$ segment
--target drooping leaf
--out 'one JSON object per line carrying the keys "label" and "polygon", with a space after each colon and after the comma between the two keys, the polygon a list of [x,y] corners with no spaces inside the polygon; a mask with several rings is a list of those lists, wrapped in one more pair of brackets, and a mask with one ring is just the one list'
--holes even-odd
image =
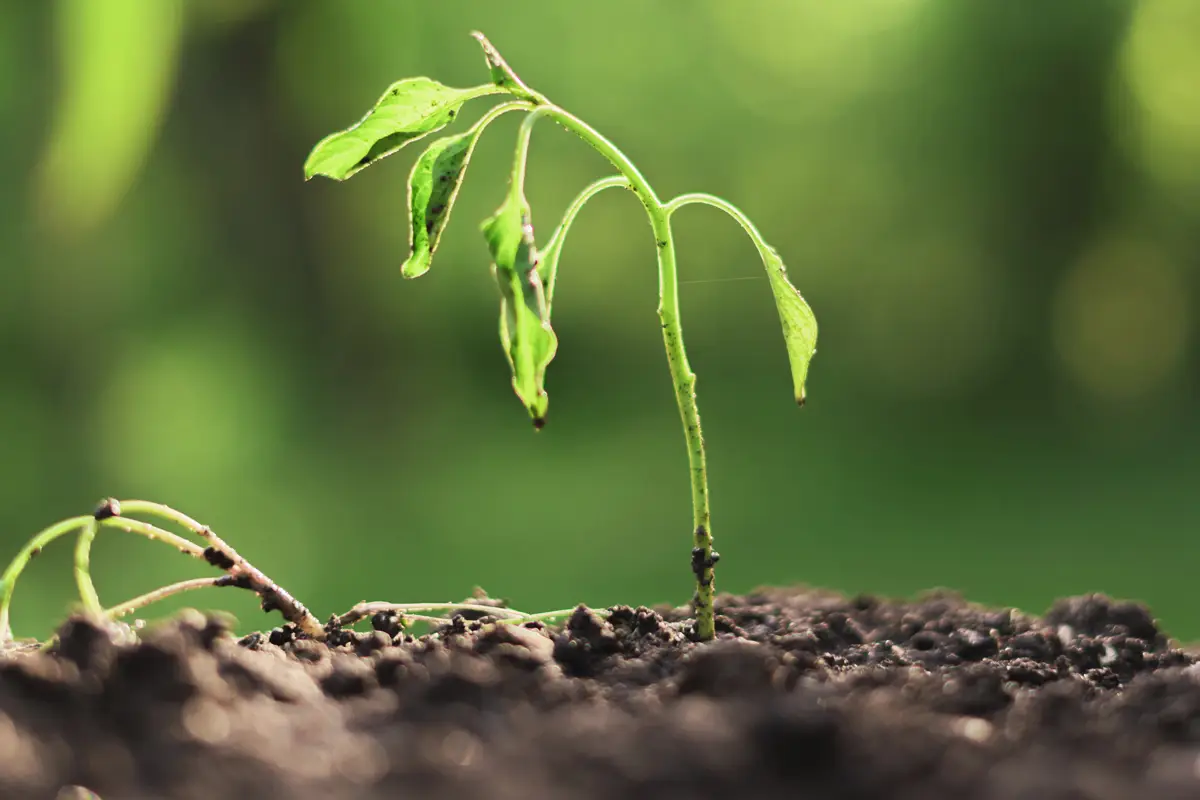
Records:
{"label": "drooping leaf", "polygon": [[517,96],[527,99],[533,99],[534,93],[517,75],[507,63],[496,48],[481,32],[476,31],[471,34],[479,43],[484,52],[486,62],[493,82],[496,86]]}
{"label": "drooping leaf", "polygon": [[538,271],[529,206],[520,191],[513,191],[493,216],[483,223],[482,228],[493,259],[493,270],[501,295],[500,336],[513,376],[513,389],[529,412],[537,429],[544,426],[548,404],[548,396],[544,387],[545,372],[557,349],[557,339],[551,327],[541,278]]}
{"label": "drooping leaf", "polygon": [[343,180],[410,143],[442,128],[451,123],[466,100],[497,92],[496,87],[486,86],[463,89],[451,88],[429,78],[417,77],[402,80],[392,84],[370,111],[352,127],[325,137],[313,148],[304,165],[305,180],[321,175],[337,180]]}
{"label": "drooping leaf", "polygon": [[790,282],[783,262],[777,251],[763,243],[758,245],[771,285],[780,319],[791,368],[796,402],[803,405],[805,401],[805,384],[809,365],[816,351],[818,328],[815,315],[800,293]]}
{"label": "drooping leaf", "polygon": [[427,272],[462,182],[471,153],[478,138],[477,131],[468,132],[442,138],[432,143],[415,163],[409,179],[410,246],[412,251],[401,268],[404,278],[415,278]]}
{"label": "drooping leaf", "polygon": [[431,143],[415,163],[409,177],[410,255],[401,267],[404,278],[416,278],[428,271],[464,177],[472,153],[483,131],[490,122],[507,111],[528,107],[516,102],[495,107],[466,132],[441,138]]}

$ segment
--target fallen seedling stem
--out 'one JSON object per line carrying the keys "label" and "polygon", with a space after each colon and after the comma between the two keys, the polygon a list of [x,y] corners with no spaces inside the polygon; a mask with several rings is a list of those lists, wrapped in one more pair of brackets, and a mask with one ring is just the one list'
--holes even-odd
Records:
{"label": "fallen seedling stem", "polygon": [[[402,626],[415,622],[441,626],[454,624],[453,616],[467,614],[497,623],[520,623],[546,620],[569,615],[574,609],[529,614],[497,605],[489,605],[481,591],[476,602],[403,603],[361,602],[343,614],[334,616],[323,626],[302,603],[251,563],[209,527],[167,505],[146,501],[105,499],[93,514],[65,519],[39,532],[24,546],[0,577],[0,649],[12,643],[9,615],[15,583],[31,560],[48,544],[70,533],[79,532],[74,554],[74,573],[84,614],[98,621],[115,621],[168,598],[199,589],[232,586],[252,591],[259,597],[264,612],[277,611],[303,635],[316,640],[326,640],[331,633],[379,613],[396,615]],[[102,606],[90,573],[91,549],[101,529],[120,530],[171,546],[182,553],[222,570],[222,575],[189,579],[163,586],[106,609]],[[203,541],[207,547],[145,521],[127,516],[133,512],[177,525]],[[53,638],[44,642],[43,649],[53,644]],[[435,616],[440,611],[450,616]]]}
{"label": "fallen seedling stem", "polygon": [[115,620],[128,615],[169,597],[198,589],[224,586],[222,582],[228,580],[228,576],[216,576],[190,579],[164,586],[107,609],[103,613],[108,620]]}
{"label": "fallen seedling stem", "polygon": [[[116,619],[163,599],[198,588],[233,586],[250,590],[259,596],[264,611],[276,610],[305,634],[316,639],[325,639],[325,629],[303,605],[206,526],[187,515],[163,504],[139,500],[121,501],[106,498],[92,515],[73,517],[54,524],[35,535],[19,552],[0,577],[0,647],[11,641],[10,612],[15,583],[34,556],[49,543],[76,530],[80,531],[74,554],[74,572],[83,612],[96,619]],[[221,569],[225,575],[184,581],[159,588],[107,610],[102,605],[90,574],[90,552],[100,528],[117,529],[169,545],[183,553]],[[207,548],[146,521],[132,518],[128,514],[151,516],[178,525],[206,542]]]}

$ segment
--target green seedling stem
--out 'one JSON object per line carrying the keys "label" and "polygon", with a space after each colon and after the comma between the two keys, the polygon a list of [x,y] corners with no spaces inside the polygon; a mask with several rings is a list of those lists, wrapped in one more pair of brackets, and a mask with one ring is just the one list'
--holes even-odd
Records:
{"label": "green seedling stem", "polygon": [[10,614],[11,603],[16,581],[32,559],[41,552],[44,547],[60,537],[87,526],[95,518],[91,515],[68,518],[48,527],[37,534],[19,551],[0,577],[0,645],[11,641]]}
{"label": "green seedling stem", "polygon": [[[321,626],[305,607],[293,599],[290,594],[247,561],[206,525],[166,505],[144,501],[118,501],[110,499],[103,501],[93,514],[66,519],[39,532],[26,544],[0,576],[0,648],[10,644],[9,611],[16,580],[43,547],[64,536],[79,531],[74,557],[74,571],[84,613],[96,620],[113,621],[171,597],[198,589],[231,586],[253,590],[261,599],[264,610],[278,610],[305,635],[323,641],[332,629],[345,627],[380,612],[394,613],[406,623],[419,622],[435,625],[450,625],[454,619],[422,612],[473,613],[490,618],[493,624],[524,623],[553,619],[569,615],[574,608],[531,614],[483,603],[409,603],[363,602],[331,620],[329,626]],[[106,609],[102,607],[90,574],[90,551],[100,528],[117,529],[170,545],[178,551],[224,570],[224,575],[184,580],[158,588]],[[150,523],[125,516],[128,512],[152,516],[181,527],[206,541],[207,548]],[[56,636],[43,643],[42,650],[54,645]]]}
{"label": "green seedling stem", "polygon": [[[543,622],[570,616],[575,612],[576,608],[570,608],[551,611],[528,614],[521,618],[516,619],[512,618],[508,618],[497,620],[497,624],[520,624],[539,621]],[[597,610],[593,612],[602,617],[608,617],[608,612],[604,610]]]}
{"label": "green seedling stem", "polygon": [[[410,256],[401,269],[405,277],[417,277],[427,271],[463,179],[472,150],[484,127],[500,114],[520,107],[529,111],[519,128],[508,192],[498,211],[483,224],[501,297],[501,340],[513,374],[513,387],[539,430],[545,423],[548,401],[544,386],[545,371],[558,346],[550,322],[559,258],[566,233],[584,203],[601,190],[621,185],[634,192],[647,215],[656,246],[659,282],[658,318],[688,453],[692,507],[692,546],[690,564],[696,585],[693,602],[698,640],[715,637],[714,567],[719,557],[713,548],[705,448],[695,392],[696,376],[688,362],[682,331],[675,246],[670,223],[672,214],[686,204],[706,204],[725,211],[743,227],[759,251],[775,297],[791,365],[796,402],[803,403],[808,365],[815,351],[817,325],[810,309],[789,281],[782,261],[740,209],[717,197],[700,193],[686,194],[664,203],[629,157],[601,133],[523,82],[483,34],[473,34],[483,48],[492,84],[457,90],[425,77],[396,81],[358,124],[319,141],[305,162],[305,180],[318,175],[341,181],[410,143],[447,126],[465,101],[490,94],[489,88],[506,93],[516,100],[487,113],[469,131],[435,140],[419,157],[409,177]],[[592,183],[574,200],[544,249],[538,251],[533,240],[532,217],[524,189],[532,127],[544,117],[577,136],[606,159],[620,174]]]}
{"label": "green seedling stem", "polygon": [[[740,224],[758,249],[771,286],[787,346],[796,402],[803,404],[808,366],[815,351],[817,325],[810,308],[789,281],[782,261],[743,212],[723,199],[703,193],[684,194],[664,203],[632,161],[604,135],[523,82],[482,34],[476,33],[491,75],[491,83],[458,90],[423,77],[394,82],[360,122],[317,143],[305,163],[305,179],[320,175],[342,181],[377,161],[449,125],[466,102],[486,96],[508,95],[509,101],[493,107],[465,132],[433,140],[417,160],[409,176],[410,255],[400,270],[409,279],[428,271],[478,140],[491,122],[510,111],[528,111],[519,129],[509,189],[498,211],[482,225],[501,298],[500,337],[513,374],[512,386],[538,429],[545,424],[548,400],[544,385],[546,369],[557,351],[557,338],[550,323],[560,257],[568,230],[587,201],[607,188],[622,187],[634,193],[645,210],[656,245],[659,282],[658,318],[688,454],[693,518],[690,566],[695,578],[694,608],[696,638],[707,641],[715,636],[714,569],[719,555],[713,550],[705,449],[695,393],[696,377],[688,362],[682,331],[672,215],[686,204],[704,204],[722,210]],[[306,608],[203,524],[165,505],[151,502],[106,500],[92,515],[66,519],[36,534],[0,576],[0,646],[10,641],[9,611],[15,582],[35,554],[55,539],[79,530],[73,570],[84,611],[93,617],[114,619],[172,595],[210,586],[235,586],[256,592],[265,611],[277,610],[306,636],[323,641],[328,632]],[[620,174],[592,182],[572,202],[542,250],[534,243],[532,217],[524,189],[533,125],[545,117],[577,136],[606,159]],[[221,577],[180,581],[104,611],[89,572],[91,548],[100,528],[115,528],[168,544],[225,572]],[[384,610],[406,619],[442,623],[450,621],[423,612],[475,612],[504,624],[568,617],[574,609],[531,614],[481,604],[461,603],[408,604],[362,603],[329,624],[349,624]],[[132,514],[153,517],[181,527],[204,542],[203,546],[147,522],[128,517]]]}
{"label": "green seedling stem", "polygon": [[[114,619],[180,593],[209,586],[234,586],[251,590],[261,597],[264,610],[279,610],[286,619],[312,638],[325,639],[325,629],[308,610],[286,591],[251,564],[209,528],[183,513],[162,504],[136,500],[122,502],[110,499],[102,502],[93,514],[69,518],[53,525],[35,535],[16,556],[0,577],[0,647],[11,641],[10,610],[15,583],[34,556],[49,543],[76,530],[80,531],[74,554],[74,573],[84,613],[95,619]],[[90,574],[90,552],[100,528],[113,528],[167,544],[185,554],[223,570],[225,576],[195,579],[165,586],[106,610],[101,604]],[[179,526],[204,540],[207,548],[147,522],[126,516],[132,513],[155,517]]]}
{"label": "green seedling stem", "polygon": [[135,612],[167,598],[193,590],[221,586],[222,577],[206,577],[186,580],[164,586],[109,608],[103,611],[103,616],[111,620],[115,620]]}
{"label": "green seedling stem", "polygon": [[152,541],[162,542],[171,546],[183,553],[199,560],[205,560],[204,548],[178,535],[146,522],[125,517],[112,517],[98,521],[101,528],[111,528],[142,536]]}
{"label": "green seedling stem", "polygon": [[84,612],[94,618],[101,618],[104,612],[90,574],[90,554],[92,544],[99,530],[99,524],[94,517],[84,525],[78,537],[74,557],[74,573]]}
{"label": "green seedling stem", "polygon": [[121,517],[98,519],[95,514],[69,518],[53,525],[36,534],[15,557],[0,577],[0,645],[12,639],[9,618],[15,583],[33,558],[49,543],[78,529],[80,533],[75,552],[74,573],[85,611],[99,617],[103,612],[90,575],[90,549],[99,527],[113,527],[157,541],[168,543],[185,553],[204,560],[204,549],[177,535],[140,521]]}
{"label": "green seedling stem", "polygon": [[262,599],[264,610],[278,609],[288,621],[294,623],[307,635],[320,640],[325,638],[325,629],[308,610],[288,592],[255,567],[223,540],[210,528],[183,513],[162,504],[146,501],[125,501],[120,504],[121,513],[138,513],[155,516],[179,525],[207,542],[208,548],[200,550],[201,558],[222,569],[240,585],[258,594]]}
{"label": "green seedling stem", "polygon": [[486,605],[466,603],[393,603],[374,601],[359,603],[337,619],[339,625],[349,625],[380,612],[397,614],[404,616],[418,612],[459,612],[466,611],[484,614],[500,619],[512,619],[516,621],[525,621],[531,616],[521,612],[506,608]]}
{"label": "green seedling stem", "polygon": [[407,621],[430,622],[441,624],[448,624],[453,621],[449,618],[425,616],[418,612],[448,612],[452,613],[470,612],[491,617],[494,624],[521,624],[562,618],[574,614],[575,608],[557,610],[530,614],[507,608],[471,603],[418,603],[402,604],[376,601],[360,603],[335,619],[335,624],[340,627],[350,626],[377,613],[395,614]]}

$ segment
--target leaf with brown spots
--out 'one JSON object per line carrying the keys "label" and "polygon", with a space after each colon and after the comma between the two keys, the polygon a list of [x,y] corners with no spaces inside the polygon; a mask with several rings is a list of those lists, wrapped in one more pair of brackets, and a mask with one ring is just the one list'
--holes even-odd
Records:
{"label": "leaf with brown spots", "polygon": [[327,136],[314,147],[304,165],[305,180],[320,175],[336,180],[343,180],[410,143],[446,126],[454,119],[462,105],[468,100],[502,91],[499,87],[487,85],[465,89],[451,88],[429,78],[417,77],[402,80],[392,84],[370,111],[356,124],[347,129]]}
{"label": "leaf with brown spots", "polygon": [[404,278],[416,278],[429,270],[433,256],[449,218],[474,148],[487,125],[506,111],[528,108],[524,103],[511,103],[498,106],[484,116],[467,132],[441,138],[431,143],[415,163],[409,177],[410,255],[401,267]]}

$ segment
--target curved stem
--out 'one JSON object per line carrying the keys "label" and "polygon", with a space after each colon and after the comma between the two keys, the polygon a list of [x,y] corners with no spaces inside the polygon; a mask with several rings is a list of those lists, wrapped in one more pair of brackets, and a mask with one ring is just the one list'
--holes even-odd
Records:
{"label": "curved stem", "polygon": [[551,106],[535,106],[523,119],[518,132],[511,178],[511,191],[518,196],[523,195],[529,145],[533,126],[539,118],[548,114]]}
{"label": "curved stem", "polygon": [[109,619],[114,620],[169,597],[191,590],[218,586],[225,576],[217,576],[185,580],[162,587],[129,600],[103,611],[103,615]]}
{"label": "curved stem", "polygon": [[94,516],[91,521],[85,524],[79,535],[74,556],[74,574],[84,611],[90,616],[97,618],[102,618],[104,611],[90,575],[90,556],[91,546],[99,530],[99,525]]}
{"label": "curved stem", "polygon": [[9,615],[15,582],[31,559],[39,553],[48,544],[56,539],[88,524],[95,519],[91,514],[69,518],[59,522],[39,532],[20,550],[0,577],[0,645],[12,640],[9,622]]}
{"label": "curved stem", "polygon": [[545,293],[548,316],[552,308],[553,295],[555,290],[559,259],[566,235],[579,212],[590,199],[601,191],[615,187],[632,188],[628,178],[622,175],[617,175],[596,180],[580,192],[568,207],[561,221],[541,255],[543,263],[548,262],[545,273],[542,277]]}
{"label": "curved stem", "polygon": [[497,118],[508,112],[518,110],[531,110],[535,108],[535,104],[522,100],[516,100],[511,102],[505,103],[492,107],[479,118],[471,127],[471,131],[477,131],[485,127]]}
{"label": "curved stem", "polygon": [[165,505],[148,501],[131,500],[118,502],[122,514],[137,513],[157,516],[180,525],[210,544],[207,550],[191,542],[147,524],[121,516],[105,519],[100,523],[121,527],[137,532],[141,529],[153,531],[156,537],[167,537],[184,551],[221,568],[241,585],[260,596],[264,611],[279,610],[283,616],[312,638],[322,641],[325,637],[324,629],[308,609],[282,587],[249,562],[223,540],[211,529],[185,514]]}
{"label": "curved stem", "polygon": [[249,589],[259,595],[263,612],[278,610],[284,618],[313,639],[323,641],[326,637],[325,629],[308,609],[285,589],[252,564],[218,536],[211,528],[202,525],[199,534],[209,542],[210,546],[204,553],[206,560],[224,570],[235,585]]}
{"label": "curved stem", "polygon": [[723,211],[739,223],[760,250],[771,248],[754,224],[739,208],[719,197],[705,193],[688,193],[674,198],[664,205],[668,218],[685,205],[694,204],[702,204],[717,208]]}
{"label": "curved stem", "polygon": [[110,527],[143,536],[153,541],[160,541],[170,544],[185,554],[205,562],[204,548],[176,534],[164,530],[147,522],[121,517],[111,517],[99,521],[99,526]]}
{"label": "curved stem", "polygon": [[[650,213],[652,226],[656,211],[661,217],[661,204],[655,192],[630,159],[613,143],[585,122],[559,106],[548,103],[537,107],[548,116],[570,132],[574,133],[603,156],[624,175],[628,178],[633,190],[637,194]],[[662,223],[666,225],[666,218],[662,215]]]}
{"label": "curved stem", "polygon": [[132,500],[123,500],[118,503],[121,515],[126,515],[131,513],[155,516],[174,523],[186,529],[199,536],[203,536],[206,527],[193,518],[166,505],[150,501]]}
{"label": "curved stem", "polygon": [[619,175],[602,178],[595,181],[580,192],[568,207],[560,224],[560,228],[565,229],[570,226],[581,209],[593,196],[606,189],[618,187],[630,188],[631,184],[626,176]]}
{"label": "curved stem", "polygon": [[715,638],[714,585],[714,567],[719,556],[714,552],[711,528],[705,450],[695,393],[696,376],[690,367],[685,350],[681,324],[676,258],[668,211],[639,170],[617,146],[589,125],[560,107],[547,103],[538,106],[534,113],[541,112],[581,138],[610,162],[624,175],[646,210],[655,239],[658,259],[660,299],[658,311],[669,368],[684,431],[689,460],[693,514],[693,546],[690,566],[697,582],[693,603],[696,619],[696,634],[701,641]]}

